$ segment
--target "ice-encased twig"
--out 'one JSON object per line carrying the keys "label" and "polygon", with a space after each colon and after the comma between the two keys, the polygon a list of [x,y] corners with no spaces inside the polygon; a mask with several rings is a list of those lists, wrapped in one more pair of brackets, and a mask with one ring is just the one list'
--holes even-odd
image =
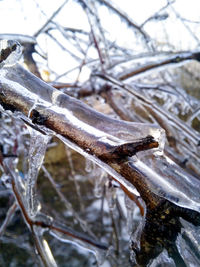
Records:
{"label": "ice-encased twig", "polygon": [[43,237],[43,233],[48,230],[50,230],[60,236],[62,236],[62,239],[67,240],[71,237],[81,241],[82,246],[87,248],[89,246],[92,250],[97,249],[103,250],[107,250],[107,245],[99,242],[85,235],[68,228],[55,221],[50,217],[42,213],[37,213],[33,219],[29,214],[27,208],[26,196],[24,191],[24,185],[22,183],[16,170],[13,169],[13,165],[10,159],[5,159],[3,166],[4,170],[11,178],[11,182],[14,195],[17,203],[23,215],[25,221],[30,231],[32,232],[34,239],[37,251],[42,261],[45,266],[57,266],[47,243]]}
{"label": "ice-encased twig", "polygon": [[81,1],[86,8],[85,8],[88,19],[88,21],[90,25],[92,38],[99,57],[99,60],[101,64],[101,67],[102,71],[109,66],[108,48],[107,41],[104,35],[104,32],[102,28],[100,20],[98,14],[98,10],[95,2],[90,0],[86,2],[84,1],[86,0],[81,0]]}
{"label": "ice-encased twig", "polygon": [[167,120],[167,123],[169,123],[181,131],[183,131],[187,138],[197,146],[199,143],[200,139],[200,135],[195,130],[190,127],[185,123],[173,115],[163,109],[156,104],[153,100],[149,99],[143,95],[139,94],[135,89],[134,86],[130,86],[111,76],[99,73],[94,74],[100,77],[118,86],[129,93],[151,113],[153,114],[158,121],[158,122],[163,120],[163,121]]}
{"label": "ice-encased twig", "polygon": [[45,267],[49,267],[49,266],[53,267],[57,267],[58,266],[53,256],[49,246],[46,240],[45,240],[43,236],[40,232],[40,228],[36,226],[33,226],[32,229],[33,236],[35,244],[36,250],[38,254],[40,257],[41,262],[43,263]]}
{"label": "ice-encased twig", "polygon": [[[4,99],[6,95],[6,101],[8,100],[15,105],[14,110],[22,110],[26,116],[30,114],[31,121],[35,124],[43,125],[73,140],[76,142],[90,153],[94,153],[104,158],[109,160],[120,157],[133,155],[138,152],[138,150],[150,149],[153,147],[157,147],[162,136],[163,130],[148,124],[130,123],[113,119],[110,118],[93,110],[79,101],[68,96],[49,86],[41,81],[18,65],[2,69],[1,73],[3,74],[1,77],[3,98],[1,100],[1,104],[6,108],[11,108],[12,104],[8,103],[4,105]],[[152,138],[148,139],[148,145],[134,147],[134,142],[143,142],[142,137],[147,137],[147,135],[152,136]],[[28,75],[26,80],[21,79],[23,75]],[[36,108],[32,108],[35,104],[37,102]],[[144,142],[146,143],[147,139],[144,138]],[[19,98],[16,99],[16,93]],[[42,87],[42,91],[38,89]],[[38,95],[41,98],[38,100]],[[112,122],[113,127],[110,126]]]}
{"label": "ice-encased twig", "polygon": [[161,69],[165,66],[169,67],[171,64],[171,66],[175,66],[178,64],[183,64],[187,63],[187,61],[191,60],[195,60],[200,61],[200,52],[198,51],[194,51],[196,52],[187,52],[177,53],[177,54],[166,57],[160,60],[156,60],[156,62],[150,62],[146,64],[131,70],[130,69],[118,75],[118,79],[122,81],[139,75],[139,74],[143,74],[153,69],[156,69],[157,71]]}
{"label": "ice-encased twig", "polygon": [[6,214],[6,217],[0,228],[0,237],[4,234],[5,230],[8,225],[14,214],[17,209],[17,205],[16,200],[9,209]]}
{"label": "ice-encased twig", "polygon": [[[104,168],[108,171],[108,165],[120,175],[122,170],[124,176],[134,184],[147,201],[152,201],[152,196],[147,185],[143,176],[149,173],[137,172],[130,164],[128,168],[133,168],[131,172],[134,178],[130,177],[130,173],[125,173],[125,162],[121,165],[114,162],[122,159],[126,161],[128,156],[133,155],[138,152],[133,146],[140,147],[139,151],[146,149],[144,141],[148,139],[147,147],[149,149],[156,146],[159,142],[162,150],[164,143],[163,130],[157,127],[147,124],[127,122],[114,119],[95,111],[78,100],[68,96],[49,86],[25,70],[20,65],[16,64],[11,66],[4,66],[1,70],[0,74],[1,86],[1,91],[0,100],[5,109],[9,109],[13,111],[19,110],[27,116],[30,112],[30,118],[33,124],[39,126],[41,125],[54,131],[61,136],[68,139],[73,145],[76,150],[81,147],[87,157],[90,153],[92,161],[97,162],[92,155],[106,162],[112,161]],[[167,118],[175,123],[182,129],[188,132],[188,137],[194,142],[198,142],[199,137],[195,132],[191,133],[186,125],[180,124],[178,120],[174,120],[168,113]],[[160,110],[152,101],[148,100],[141,96],[135,95],[140,99],[148,106],[152,106],[155,110],[163,115],[163,110]],[[114,79],[110,80],[120,86],[124,86],[122,83]],[[177,205],[182,205],[181,202],[174,201]],[[102,167],[102,161],[98,164]],[[126,87],[130,93],[131,89]],[[152,137],[149,139],[147,137],[148,135]],[[122,185],[122,182],[117,178]]]}
{"label": "ice-encased twig", "polygon": [[139,32],[144,39],[147,45],[150,40],[150,37],[148,35],[143,29],[132,20],[128,15],[113,3],[111,2],[113,1],[102,0],[98,0],[100,3],[105,5],[115,13],[129,25],[129,27],[131,27]]}

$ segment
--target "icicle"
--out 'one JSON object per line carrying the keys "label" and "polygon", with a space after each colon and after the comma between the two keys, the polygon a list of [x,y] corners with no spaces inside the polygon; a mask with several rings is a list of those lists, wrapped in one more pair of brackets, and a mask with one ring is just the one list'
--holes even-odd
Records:
{"label": "icicle", "polygon": [[75,176],[75,172],[73,164],[72,155],[72,154],[69,148],[65,147],[67,148],[65,149],[68,161],[71,173],[72,176]]}
{"label": "icicle", "polygon": [[40,208],[39,202],[36,198],[36,183],[38,175],[41,165],[42,165],[48,143],[50,139],[50,136],[41,134],[41,133],[29,127],[31,139],[30,140],[30,145],[28,159],[28,164],[29,166],[27,175],[26,180],[26,197],[29,215],[33,217],[36,215]]}
{"label": "icicle", "polygon": [[103,170],[100,175],[101,176],[98,176],[94,177],[94,191],[93,191],[96,198],[101,198],[103,194],[103,190],[105,182],[105,179],[104,179],[106,175],[106,174]]}
{"label": "icicle", "polygon": [[80,186],[78,182],[76,172],[75,172],[73,163],[71,150],[68,148],[66,148],[66,152],[69,164],[71,171],[71,176],[70,174],[71,179],[74,183],[74,184],[78,198],[79,199],[80,207],[81,211],[84,211],[85,208],[83,202],[80,189]]}
{"label": "icicle", "polygon": [[135,217],[134,219],[134,212],[135,204],[126,194],[124,197],[125,204],[127,211],[127,220],[126,222],[127,226],[127,230],[128,234],[132,234],[133,230],[134,221]]}
{"label": "icicle", "polygon": [[96,164],[102,169],[106,171],[106,173],[110,174],[114,179],[114,180],[120,184],[121,184],[126,188],[133,194],[139,196],[139,194],[132,184],[131,184],[118,173],[112,168],[108,165],[100,160],[96,157],[84,151],[84,150],[74,143],[70,141],[62,136],[57,134],[56,136],[65,144],[79,153]]}
{"label": "icicle", "polygon": [[114,210],[116,207],[116,188],[112,185],[112,181],[108,181],[108,185],[106,187],[106,197],[108,204],[110,210]]}

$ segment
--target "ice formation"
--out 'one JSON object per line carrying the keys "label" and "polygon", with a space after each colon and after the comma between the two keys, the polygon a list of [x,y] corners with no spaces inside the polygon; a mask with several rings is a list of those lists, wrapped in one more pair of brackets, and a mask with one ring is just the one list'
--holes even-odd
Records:
{"label": "ice formation", "polygon": [[41,167],[43,163],[44,158],[48,143],[51,137],[48,135],[44,135],[30,127],[29,129],[30,131],[30,143],[28,159],[28,171],[26,179],[26,196],[28,208],[28,212],[32,218],[36,215],[40,208],[40,206],[37,199],[36,192],[38,174]]}

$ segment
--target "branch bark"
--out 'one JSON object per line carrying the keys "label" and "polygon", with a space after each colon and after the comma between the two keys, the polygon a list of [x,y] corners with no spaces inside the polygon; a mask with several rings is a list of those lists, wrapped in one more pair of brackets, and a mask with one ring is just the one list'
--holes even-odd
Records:
{"label": "branch bark", "polygon": [[[200,224],[200,217],[198,212],[182,208],[175,205],[154,193],[151,187],[147,182],[145,173],[137,168],[130,157],[142,151],[154,148],[158,148],[160,139],[156,136],[161,136],[163,132],[161,129],[147,124],[133,123],[113,119],[94,110],[78,100],[64,94],[45,83],[24,69],[18,64],[8,66],[4,65],[0,72],[0,102],[5,110],[9,110],[17,114],[30,125],[45,132],[45,128],[50,130],[68,139],[89,154],[100,159],[103,163],[107,165],[129,182],[136,188],[145,202],[147,207],[147,215],[141,241],[141,251],[136,253],[137,259],[139,263],[148,262],[150,256],[145,251],[150,242],[155,242],[154,251],[155,249],[154,257],[158,252],[157,248],[161,245],[156,240],[161,234],[165,235],[166,242],[162,243],[162,250],[168,245],[167,230],[173,228],[172,217],[179,221],[179,215],[194,223]],[[152,230],[152,224],[154,227],[157,220],[157,228],[155,234],[149,242],[148,237]],[[176,238],[181,228],[180,226],[172,237]],[[122,187],[122,189],[126,192],[129,190]]]}

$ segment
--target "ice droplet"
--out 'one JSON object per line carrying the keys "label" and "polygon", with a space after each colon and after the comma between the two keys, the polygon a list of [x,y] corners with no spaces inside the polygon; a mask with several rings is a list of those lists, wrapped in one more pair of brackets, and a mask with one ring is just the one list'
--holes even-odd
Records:
{"label": "ice droplet", "polygon": [[94,167],[94,165],[92,161],[86,158],[85,159],[85,170],[87,173],[91,173]]}

